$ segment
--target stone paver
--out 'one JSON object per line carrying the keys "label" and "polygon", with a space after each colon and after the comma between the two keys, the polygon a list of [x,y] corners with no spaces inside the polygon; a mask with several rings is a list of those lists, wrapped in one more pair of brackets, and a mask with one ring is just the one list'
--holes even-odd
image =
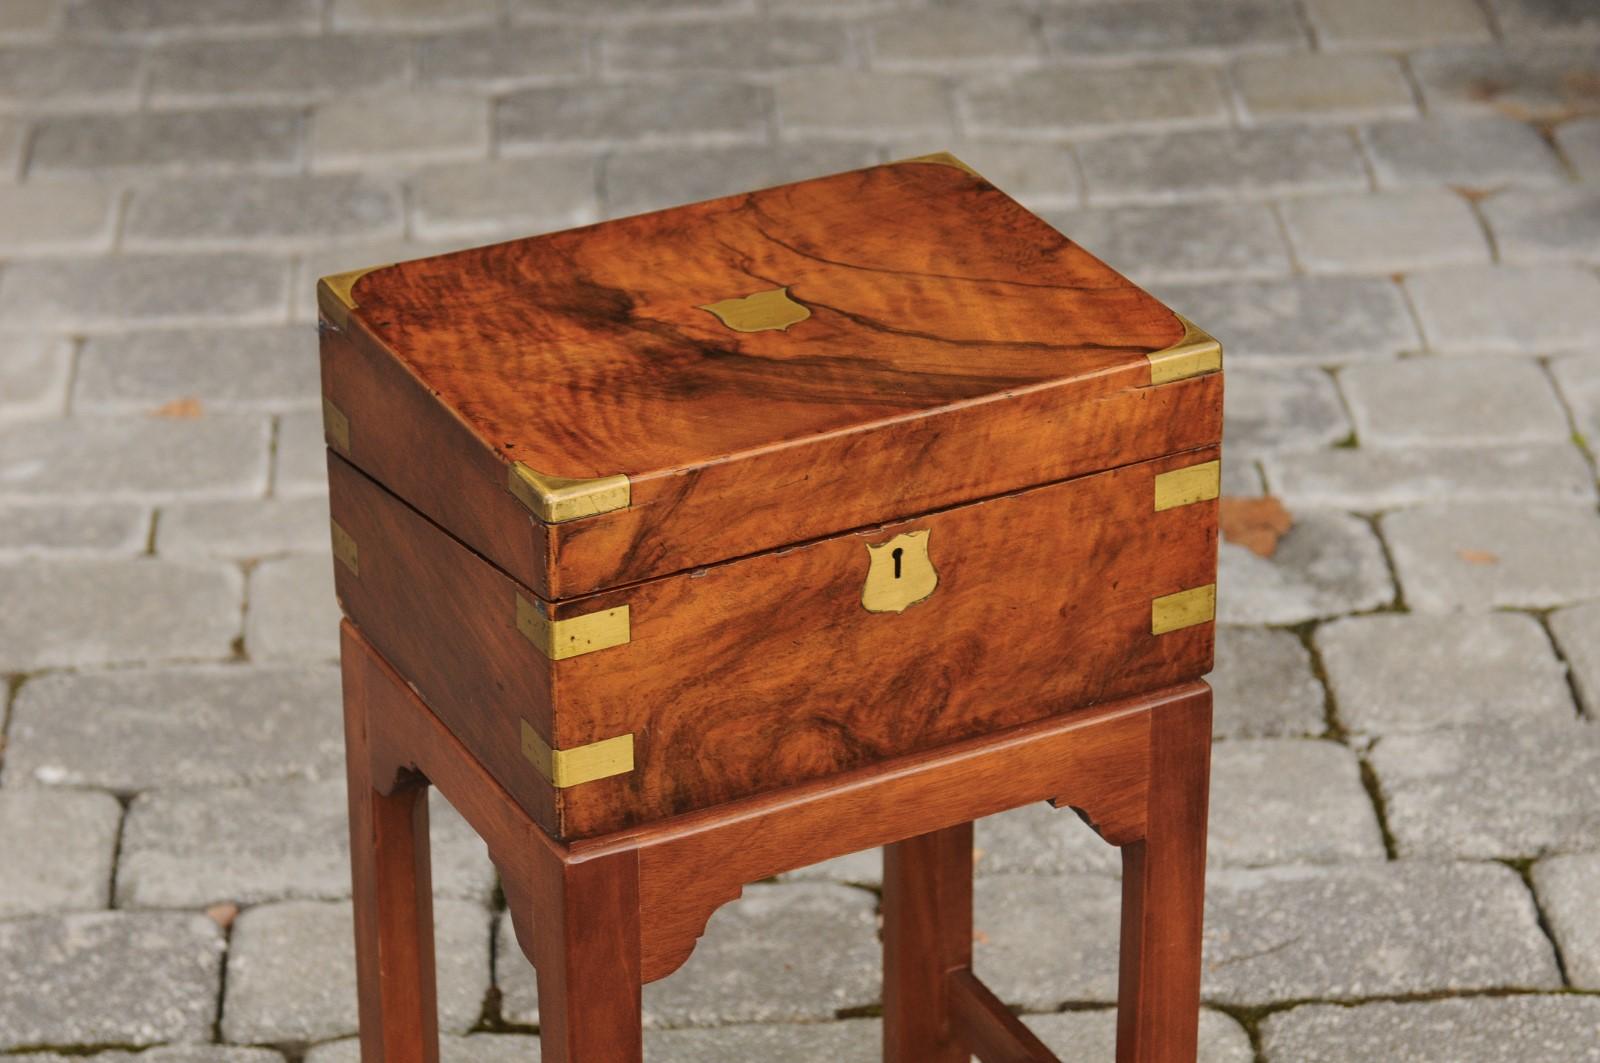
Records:
{"label": "stone paver", "polygon": [[43,118],[35,127],[28,157],[28,177],[46,178],[88,176],[105,177],[151,177],[236,172],[292,173],[303,161],[304,121],[299,111],[283,108],[211,108],[121,115],[77,114]]}
{"label": "stone paver", "polygon": [[[1062,1060],[1098,1060],[1115,1058],[1116,1013],[1111,1010],[1074,1010],[1052,1014],[1024,1016],[1023,1020]],[[1200,1013],[1197,1063],[1251,1063],[1255,1057],[1247,1035],[1234,1019],[1206,1008]]]}
{"label": "stone paver", "polygon": [[61,793],[21,789],[0,789],[0,848],[7,856],[0,864],[0,918],[55,911],[106,908],[123,809],[109,794],[88,791]]}
{"label": "stone paver", "polygon": [[228,0],[196,6],[159,0],[87,0],[71,5],[67,13],[67,25],[74,33],[92,37],[127,38],[163,38],[171,36],[206,36],[229,31],[248,33],[308,31],[316,28],[318,7],[314,0]]}
{"label": "stone paver", "polygon": [[[1267,739],[1220,742],[1213,752],[1207,857],[1214,867],[1254,867],[1285,864],[1343,863],[1385,859],[1384,846],[1376,815],[1363,785],[1355,753],[1335,742],[1300,739]],[[1316,793],[1316,801],[1307,804],[1306,793]]]}
{"label": "stone paver", "polygon": [[28,680],[16,694],[0,776],[2,786],[55,785],[103,788],[126,794],[157,787],[234,785],[288,778],[343,778],[344,766],[339,672],[335,667],[268,667],[224,666],[49,675]]}
{"label": "stone paver", "polygon": [[[224,789],[160,790],[143,794],[131,803],[122,836],[116,890],[118,908],[203,908],[224,901],[244,905],[283,899],[340,899],[350,895],[346,786],[341,778],[318,783],[290,782]],[[455,811],[434,793],[431,808],[432,877],[435,895],[487,903],[491,902],[496,880],[484,846]]]}
{"label": "stone paver", "polygon": [[325,495],[327,491],[327,458],[322,413],[319,409],[288,414],[278,419],[273,477],[273,495],[280,497],[300,497],[310,495]]}
{"label": "stone paver", "polygon": [[1592,273],[1576,267],[1552,265],[1505,268],[1473,267],[1425,273],[1408,278],[1406,286],[1421,319],[1430,346],[1449,352],[1470,351],[1545,353],[1589,344],[1600,338],[1600,322],[1583,309],[1600,299],[1600,280]]}
{"label": "stone paver", "polygon": [[417,40],[418,77],[425,84],[469,88],[496,93],[574,78],[589,70],[594,49],[589,32],[577,25],[547,24],[527,27],[498,27],[427,35]]}
{"label": "stone paver", "polygon": [[880,69],[943,72],[957,68],[985,69],[1015,67],[1041,58],[1046,45],[1027,11],[975,5],[963,5],[925,10],[910,20],[890,11],[869,21],[867,49],[871,65]]}
{"label": "stone paver", "polygon": [[1281,128],[1234,130],[1224,129],[1182,132],[1161,136],[1123,136],[1083,142],[1078,148],[1091,202],[1108,204],[1322,193],[1364,189],[1368,179],[1352,135],[1342,129],[1294,126]]}
{"label": "stone paver", "polygon": [[1288,273],[1290,261],[1278,223],[1268,207],[1258,204],[1186,204],[1051,214],[1049,219],[1053,225],[1120,271],[1146,282],[1217,279],[1238,276],[1270,276]]}
{"label": "stone paver", "polygon": [[160,45],[149,54],[147,77],[151,102],[161,107],[227,104],[301,104],[364,90],[377,91],[404,83],[411,67],[409,42],[401,37],[340,35],[245,39],[232,41],[189,41]]}
{"label": "stone paver", "polygon": [[[440,1063],[540,1063],[540,1043],[537,1036],[486,1033],[461,1036],[445,1034],[440,1037]],[[361,1063],[360,1046],[355,1038],[327,1042],[312,1048],[304,1058],[304,1063]]]}
{"label": "stone paver", "polygon": [[1293,527],[1280,539],[1272,558],[1263,558],[1240,545],[1224,542],[1220,549],[1218,620],[1225,624],[1291,624],[1350,612],[1367,611],[1392,603],[1396,592],[1377,537],[1365,522],[1344,514],[1316,512],[1296,515]]}
{"label": "stone paver", "polygon": [[1219,624],[1216,634],[1216,669],[1206,678],[1214,690],[1214,729],[1217,736],[1229,738],[1261,738],[1320,735],[1326,730],[1325,693],[1312,669],[1309,653],[1293,633],[1263,628],[1239,627]]}
{"label": "stone paver", "polygon": [[1399,287],[1388,279],[1364,277],[1297,277],[1280,279],[1178,285],[1169,283],[1154,286],[1158,294],[1187,316],[1204,320],[1208,331],[1225,338],[1227,355],[1235,366],[1243,361],[1249,369],[1258,361],[1327,364],[1392,357],[1397,352],[1416,349],[1421,343]]}
{"label": "stone paver", "polygon": [[9,263],[0,275],[0,327],[98,332],[135,327],[175,327],[194,324],[251,324],[281,322],[287,303],[288,267],[282,260],[259,255],[220,254],[159,256],[127,255],[104,259],[32,260]]}
{"label": "stone paver", "polygon": [[1590,40],[1600,39],[1600,13],[1581,0],[1491,0],[1491,6],[1505,34],[1511,39]]}
{"label": "stone paver", "polygon": [[0,498],[23,501],[82,499],[87,493],[108,500],[143,501],[176,496],[196,498],[239,497],[261,493],[265,485],[270,426],[264,417],[236,415],[201,416],[197,418],[133,416],[121,417],[89,417],[0,425]]}
{"label": "stone paver", "polygon": [[1457,729],[1430,734],[1385,737],[1369,755],[1385,799],[1389,827],[1402,857],[1489,859],[1525,858],[1592,847],[1600,833],[1600,724],[1569,721],[1558,723],[1519,723],[1513,727]]}
{"label": "stone paver", "polygon": [[411,220],[417,236],[444,239],[482,234],[494,236],[515,225],[532,232],[566,228],[597,220],[595,164],[589,158],[557,157],[499,161],[489,165],[475,164],[431,167],[417,174],[411,182]]}
{"label": "stone paver", "polygon": [[[116,1051],[100,1052],[88,1057],[96,1063],[284,1063],[285,1057],[279,1052],[262,1048],[228,1047],[209,1044],[157,1046],[137,1053]],[[85,1056],[27,1052],[0,1057],[20,1063],[79,1063]]]}
{"label": "stone paver", "polygon": [[198,556],[256,559],[291,552],[309,553],[327,546],[329,534],[328,503],[323,496],[295,498],[182,502],[162,507],[157,525],[155,545],[158,554],[171,557]]}
{"label": "stone paver", "polygon": [[1574,987],[1590,990],[1600,989],[1600,924],[1592,916],[1600,903],[1600,852],[1548,857],[1533,866],[1532,876],[1542,910],[1546,916],[1563,959],[1567,976]]}
{"label": "stone paver", "polygon": [[9,607],[0,613],[0,673],[139,662],[228,658],[237,630],[243,579],[233,567],[143,558],[123,561],[103,559],[17,563],[0,566],[0,597]]}
{"label": "stone paver", "polygon": [[1369,863],[1329,869],[1291,868],[1213,872],[1208,880],[1204,996],[1214,1002],[1253,1006],[1307,999],[1355,1000],[1378,996],[1499,988],[1554,989],[1562,985],[1551,947],[1539,928],[1532,899],[1514,870],[1493,864],[1404,862]]}
{"label": "stone paver", "polygon": [[143,551],[149,538],[150,514],[146,507],[132,503],[47,503],[38,504],[0,504],[0,561],[56,555],[132,555]]}
{"label": "stone paver", "polygon": [[1319,451],[1346,438],[1352,430],[1331,375],[1313,367],[1249,366],[1229,372],[1225,397],[1224,452],[1234,458],[1242,454],[1253,458],[1280,451]]}
{"label": "stone paver", "polygon": [[197,399],[202,411],[271,410],[318,405],[321,385],[314,335],[307,329],[290,326],[121,333],[89,338],[79,356],[73,391],[74,412],[147,413],[180,399]]}
{"label": "stone paver", "polygon": [[1410,62],[1430,111],[1439,112],[1461,111],[1504,114],[1512,117],[1558,120],[1593,108],[1597,91],[1589,83],[1600,48],[1592,46],[1515,41],[1504,44],[1433,48],[1415,53]]}
{"label": "stone paver", "polygon": [[1481,7],[1472,0],[1416,0],[1402,5],[1390,4],[1380,0],[1307,0],[1306,10],[1319,42],[1326,48],[1381,48],[1458,41],[1490,40],[1491,30]]}
{"label": "stone paver", "polygon": [[1571,996],[1517,996],[1406,1003],[1372,1003],[1353,1008],[1311,1004],[1267,1017],[1261,1037],[1267,1063],[1341,1063],[1357,1059],[1403,1059],[1410,1063],[1502,1063],[1509,1060],[1561,1060],[1565,1063],[1592,1063],[1600,1058],[1600,1000]]}
{"label": "stone paver", "polygon": [[[234,922],[227,963],[226,991],[221,1020],[222,1039],[234,1043],[275,1043],[316,1041],[354,1033],[358,1026],[351,908],[348,902],[288,901],[247,909]],[[489,987],[490,949],[489,913],[478,904],[441,900],[434,905],[439,1027],[443,1032],[464,1033],[478,1022]]]}
{"label": "stone paver", "polygon": [[1592,445],[1593,441],[1600,438],[1600,354],[1584,354],[1552,359],[1550,363],[1551,372],[1564,401],[1571,413],[1580,436],[1587,437]]}
{"label": "stone paver", "polygon": [[1528,362],[1489,358],[1414,357],[1380,365],[1349,366],[1340,373],[1339,384],[1348,401],[1358,437],[1364,447],[1401,448],[1474,444],[1521,445],[1567,442],[1571,431],[1551,382],[1539,366]]}
{"label": "stone paver", "polygon": [[1004,1002],[1030,1010],[1054,1010],[1065,1002],[1112,1002],[1116,995],[1117,951],[1121,885],[1114,879],[1096,875],[1007,875],[979,878],[974,889],[974,967],[979,976]]}
{"label": "stone paver", "polygon": [[1494,117],[1430,118],[1420,122],[1385,122],[1366,127],[1362,135],[1380,187],[1402,187],[1450,185],[1479,189],[1511,184],[1555,184],[1564,179],[1558,158],[1532,126],[1508,118]]}
{"label": "stone paver", "polygon": [[1595,499],[1594,473],[1577,447],[1563,444],[1540,444],[1527,446],[1411,447],[1401,449],[1343,448],[1303,453],[1265,455],[1263,459],[1271,491],[1292,509],[1320,506],[1373,512],[1431,502],[1470,501],[1586,503]]}
{"label": "stone paver", "polygon": [[[1047,68],[1012,76],[971,89],[962,103],[970,127],[983,134],[1055,137],[1134,129],[1175,129],[1223,124],[1227,117],[1227,104],[1219,78],[1209,70],[1165,63],[1131,68],[1105,69],[1081,68]],[[1071,109],[1059,106],[1063,99],[1075,100]]]}
{"label": "stone paver", "polygon": [[1509,507],[1488,502],[1421,507],[1384,516],[1381,523],[1408,606],[1419,611],[1483,610],[1502,607],[1549,608],[1600,596],[1600,518],[1587,508],[1532,505]]}
{"label": "stone paver", "polygon": [[338,655],[338,624],[341,616],[333,589],[332,556],[319,553],[269,560],[256,567],[251,576],[248,610],[245,623],[245,648],[254,659],[332,659]]}
{"label": "stone paver", "polygon": [[1503,262],[1522,263],[1561,260],[1591,262],[1600,261],[1600,189],[1577,186],[1549,189],[1510,189],[1485,201],[1483,208]]}
{"label": "stone paver", "polygon": [[480,96],[446,91],[416,91],[345,97],[320,106],[313,115],[309,141],[311,165],[317,170],[340,170],[486,158],[489,151],[489,102]]}
{"label": "stone paver", "polygon": [[1517,726],[1572,722],[1575,712],[1565,669],[1536,618],[1522,614],[1499,613],[1488,615],[1386,615],[1344,618],[1321,625],[1313,636],[1344,727],[1354,733],[1389,735],[1486,724]]}
{"label": "stone paver", "polygon": [[75,109],[97,107],[113,110],[129,109],[137,104],[143,57],[137,48],[95,43],[73,44],[54,44],[44,47],[29,45],[0,48],[0,111],[23,106],[31,110]]}
{"label": "stone paver", "polygon": [[1600,719],[1600,603],[1587,603],[1551,613],[1548,623],[1552,634],[1571,671],[1572,684],[1586,712],[1591,718]]}
{"label": "stone paver", "polygon": [[0,185],[0,253],[9,257],[29,257],[64,254],[92,254],[110,250],[115,230],[117,196],[111,189],[96,182],[67,182],[55,184]]}
{"label": "stone paver", "polygon": [[1121,852],[1103,840],[1069,808],[1055,808],[1043,801],[979,820],[975,828],[974,873],[979,876],[1016,873],[1055,874],[1083,872],[1119,876],[1121,868]]}
{"label": "stone paver", "polygon": [[1556,140],[1562,152],[1580,174],[1589,179],[1600,177],[1600,118],[1589,118],[1564,123],[1556,129]]}
{"label": "stone paver", "polygon": [[687,83],[679,92],[668,95],[648,83],[590,85],[577,94],[567,87],[533,87],[504,97],[495,103],[494,129],[504,154],[532,153],[555,147],[599,147],[619,140],[644,145],[690,141],[707,144],[753,142],[763,135],[772,106],[770,89],[714,79]]}
{"label": "stone paver", "polygon": [[[876,936],[875,897],[864,890],[822,882],[746,886],[742,898],[717,909],[689,962],[667,978],[644,987],[644,1020],[651,1026],[707,1025],[719,1022],[815,1022],[830,1019],[843,1010],[863,1007],[879,1000],[880,946]],[[507,1022],[537,1023],[537,999],[533,971],[517,945],[507,919],[501,919],[496,954],[496,983],[502,995],[501,1012]],[[795,951],[793,941],[807,941],[806,949]]]}
{"label": "stone paver", "polygon": [[1384,273],[1488,262],[1490,252],[1481,228],[1466,199],[1447,191],[1423,190],[1375,195],[1351,195],[1290,200],[1281,206],[1284,222],[1298,262],[1309,271],[1318,273],[1339,272]]}
{"label": "stone paver", "polygon": [[59,416],[63,411],[72,370],[72,346],[70,342],[54,336],[23,335],[0,336],[0,423],[11,420]]}
{"label": "stone paver", "polygon": [[1236,96],[1248,122],[1261,123],[1302,120],[1323,120],[1333,122],[1367,121],[1414,116],[1416,109],[1411,88],[1397,60],[1383,55],[1293,54],[1253,57],[1236,62],[1231,73]]}
{"label": "stone paver", "polygon": [[734,19],[674,24],[620,26],[604,33],[599,46],[603,67],[607,72],[624,75],[681,71],[760,74],[798,68],[806,69],[839,65],[850,53],[848,28],[830,20],[782,17],[782,12],[774,12],[780,17],[764,19]]}
{"label": "stone paver", "polygon": [[192,1042],[209,1040],[219,991],[224,945],[221,929],[200,914],[94,912],[0,920],[0,1049],[65,1045],[145,1046],[169,1041]]}
{"label": "stone paver", "polygon": [[1167,0],[1133,0],[1125,2],[1075,4],[1061,10],[1046,10],[1043,22],[1044,38],[1052,53],[1079,60],[1102,58],[1108,54],[1145,57],[1211,56],[1227,54],[1304,49],[1307,40],[1292,8],[1275,0],[1218,0],[1200,5],[1174,4]]}
{"label": "stone paver", "polygon": [[124,226],[124,242],[131,248],[167,251],[230,249],[247,243],[255,247],[290,250],[342,241],[400,235],[403,224],[402,198],[397,183],[361,174],[327,174],[308,176],[272,177],[249,176],[165,182],[133,191]]}

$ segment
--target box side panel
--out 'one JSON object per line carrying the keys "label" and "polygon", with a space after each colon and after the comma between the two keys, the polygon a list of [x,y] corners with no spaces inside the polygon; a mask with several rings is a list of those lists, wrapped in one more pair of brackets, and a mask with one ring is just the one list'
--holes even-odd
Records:
{"label": "box side panel", "polygon": [[[337,456],[330,458],[333,518],[355,547],[357,563],[335,565],[341,603],[352,620],[529,813],[557,838],[592,836],[1201,676],[1210,669],[1214,627],[1203,595],[1183,594],[1215,584],[1217,530],[1214,491],[1195,490],[1192,470],[1217,457],[1206,448],[881,527],[552,606],[528,602],[558,625],[627,610],[626,638],[597,637],[587,651],[553,660],[518,627],[519,586]],[[862,602],[875,546],[915,540],[920,532],[936,584],[899,612],[870,612]],[[527,756],[524,723],[580,772],[627,735],[629,769],[556,789]],[[1158,505],[1158,475],[1181,488]],[[911,550],[904,558],[906,578],[923,578]]]}
{"label": "box side panel", "polygon": [[550,662],[516,628],[518,585],[427,521],[349,463],[329,451],[330,506],[336,546],[335,579],[341,607],[369,641],[496,778],[549,833],[558,833],[556,792],[522,754],[521,720],[547,736],[551,727]]}
{"label": "box side panel", "polygon": [[507,491],[507,465],[434,395],[372,337],[356,316],[341,330],[324,320],[320,328],[323,390],[330,447],[401,497],[424,510],[434,520],[541,595],[549,596],[545,527]]}
{"label": "box side panel", "polygon": [[[950,510],[556,606],[557,615],[629,605],[633,630],[630,643],[558,663],[554,673],[557,744],[575,744],[632,732],[637,764],[623,783],[566,790],[565,827],[573,837],[598,834],[1113,699],[1200,677],[1212,668],[1217,541],[1216,490],[1195,490],[1193,472],[1158,482],[1159,476],[1216,461],[1214,446]],[[921,533],[938,582],[931,594],[900,612],[869,612],[862,603],[874,546],[906,533]]]}

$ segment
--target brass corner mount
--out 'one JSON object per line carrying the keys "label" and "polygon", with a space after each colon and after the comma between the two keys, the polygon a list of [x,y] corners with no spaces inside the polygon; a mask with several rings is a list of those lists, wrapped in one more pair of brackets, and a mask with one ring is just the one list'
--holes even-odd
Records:
{"label": "brass corner mount", "polygon": [[546,523],[560,523],[629,507],[631,499],[631,485],[627,476],[619,474],[595,478],[565,478],[541,474],[519,460],[508,467],[508,490],[539,519]]}
{"label": "brass corner mount", "polygon": [[952,167],[963,171],[981,180],[988,180],[971,166],[953,154],[947,151],[943,151],[919,156],[896,160],[894,165],[913,163],[920,163],[942,165]]}
{"label": "brass corner mount", "polygon": [[1222,347],[1218,341],[1181,314],[1174,314],[1184,327],[1184,335],[1176,345],[1146,355],[1150,370],[1150,384],[1158,385],[1218,371],[1222,368]]}
{"label": "brass corner mount", "polygon": [[346,327],[350,313],[357,308],[354,291],[356,284],[367,274],[389,267],[393,263],[384,263],[378,265],[327,275],[320,278],[318,283],[319,289],[325,289],[333,298],[333,305],[325,307],[330,324],[341,331]]}

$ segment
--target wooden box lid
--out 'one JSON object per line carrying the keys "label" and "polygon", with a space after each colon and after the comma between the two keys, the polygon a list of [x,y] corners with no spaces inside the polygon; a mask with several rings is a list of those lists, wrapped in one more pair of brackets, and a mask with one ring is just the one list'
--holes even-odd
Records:
{"label": "wooden box lid", "polygon": [[1216,442],[1222,425],[1218,345],[951,156],[940,154],[522,240],[326,278],[319,284],[328,440],[365,472],[544,598],[562,599]]}

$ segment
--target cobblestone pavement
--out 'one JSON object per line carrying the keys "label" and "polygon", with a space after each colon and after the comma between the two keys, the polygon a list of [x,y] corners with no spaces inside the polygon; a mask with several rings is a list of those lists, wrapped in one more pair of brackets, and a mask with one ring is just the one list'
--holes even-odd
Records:
{"label": "cobblestone pavement", "polygon": [[[1229,351],[1226,492],[1244,500],[1271,492],[1293,523],[1271,549],[1224,544],[1203,1055],[1207,1061],[1600,1061],[1600,530],[1592,440],[1600,438],[1600,8],[1593,0],[984,0],[967,5],[881,0],[0,0],[0,675],[0,1056],[161,1063],[334,1063],[356,1059],[334,634],[311,293],[316,276],[948,147],[1222,338]],[[718,914],[691,964],[644,994],[653,1061],[875,1060],[877,856],[868,852],[758,885]],[[1068,817],[1033,807],[980,824],[977,961],[998,992],[1068,1059],[1110,1059],[1118,884],[1114,854]],[[483,848],[445,806],[436,825],[441,1016],[448,1060],[532,1059],[538,1011],[530,970],[512,947]],[[1271,503],[1228,505],[1242,527]]]}

